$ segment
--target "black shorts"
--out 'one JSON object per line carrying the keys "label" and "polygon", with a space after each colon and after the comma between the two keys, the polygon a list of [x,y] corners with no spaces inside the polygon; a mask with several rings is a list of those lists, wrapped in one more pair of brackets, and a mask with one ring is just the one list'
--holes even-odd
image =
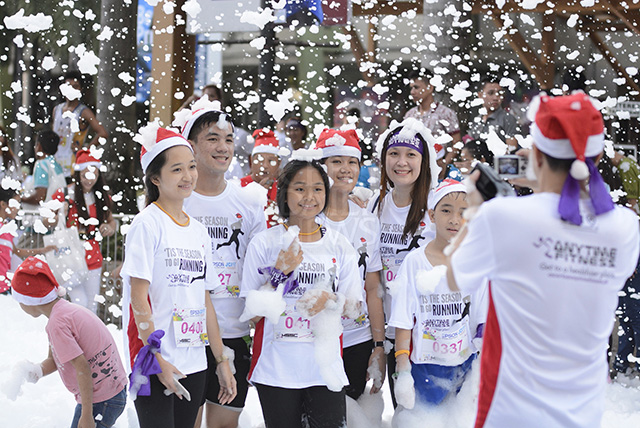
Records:
{"label": "black shorts", "polygon": [[364,392],[366,385],[368,364],[373,350],[373,341],[370,340],[365,342],[348,347],[343,349],[343,362],[345,370],[349,383],[345,390],[347,395],[356,401]]}
{"label": "black shorts", "polygon": [[266,428],[301,428],[305,427],[316,428],[341,428],[346,426],[346,402],[344,388],[339,392],[330,391],[326,386],[316,386],[298,389],[291,389],[255,384],[259,397]]}
{"label": "black shorts", "polygon": [[[248,391],[248,383],[247,379],[250,368],[251,359],[248,341],[243,338],[235,338],[233,339],[223,339],[223,344],[233,350],[235,354],[233,362],[236,370],[235,377],[237,384],[237,394],[232,402],[223,406],[236,409],[239,411],[244,407]],[[218,397],[220,387],[216,371],[217,364],[209,346],[206,349],[208,367],[207,374],[207,384],[205,388],[205,397],[206,401],[214,404],[219,404]]]}
{"label": "black shorts", "polygon": [[192,400],[180,399],[174,394],[168,396],[164,394],[165,387],[160,381],[157,375],[150,375],[150,382],[151,396],[138,396],[134,402],[140,427],[145,428],[192,428],[195,424],[204,390],[206,379],[206,370],[188,375],[186,378],[180,379],[180,383],[190,392]]}

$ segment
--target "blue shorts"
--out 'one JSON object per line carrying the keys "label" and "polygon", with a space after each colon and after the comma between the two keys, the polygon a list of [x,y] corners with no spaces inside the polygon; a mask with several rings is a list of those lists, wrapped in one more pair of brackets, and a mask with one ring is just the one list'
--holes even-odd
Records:
{"label": "blue shorts", "polygon": [[[123,412],[126,406],[127,388],[125,387],[122,391],[110,399],[105,401],[93,404],[93,412],[94,418],[100,415],[101,417],[95,420],[96,428],[109,428],[113,426],[118,418]],[[77,403],[71,427],[76,428],[78,425],[82,410],[82,405]]]}
{"label": "blue shorts", "polygon": [[414,382],[417,399],[423,402],[431,404],[439,404],[452,392],[458,393],[462,385],[476,355],[474,354],[462,364],[458,366],[444,366],[433,364],[418,364],[412,363],[412,367],[411,371]]}

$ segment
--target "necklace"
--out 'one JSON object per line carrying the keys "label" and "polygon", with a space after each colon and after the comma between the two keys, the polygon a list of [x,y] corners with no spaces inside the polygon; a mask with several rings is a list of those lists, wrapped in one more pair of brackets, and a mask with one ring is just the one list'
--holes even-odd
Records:
{"label": "necklace", "polygon": [[173,222],[182,227],[189,225],[190,221],[190,219],[188,215],[183,211],[181,212],[187,216],[187,221],[183,223],[178,222],[176,219],[161,206],[156,202],[153,202],[157,207],[171,218]]}
{"label": "necklace", "polygon": [[[322,225],[318,225],[318,227],[312,232],[305,233],[301,232],[299,232],[298,236],[308,236],[312,235],[316,233],[321,229]],[[288,231],[289,227],[288,225],[283,223],[284,226]]]}

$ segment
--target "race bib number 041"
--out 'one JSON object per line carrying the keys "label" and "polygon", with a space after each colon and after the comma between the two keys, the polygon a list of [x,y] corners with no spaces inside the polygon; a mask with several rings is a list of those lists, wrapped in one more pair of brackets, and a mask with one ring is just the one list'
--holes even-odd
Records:
{"label": "race bib number 041", "polygon": [[300,342],[313,342],[314,338],[310,325],[310,320],[303,317],[294,309],[293,305],[287,305],[287,307],[280,317],[278,323],[275,327],[274,331],[275,341]]}

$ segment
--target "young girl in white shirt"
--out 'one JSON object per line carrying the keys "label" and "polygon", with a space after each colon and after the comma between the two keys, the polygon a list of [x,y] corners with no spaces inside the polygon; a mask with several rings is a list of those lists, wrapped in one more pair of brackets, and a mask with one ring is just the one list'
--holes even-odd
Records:
{"label": "young girl in white shirt", "polygon": [[218,374],[221,385],[220,399],[223,404],[232,400],[236,393],[236,385],[225,355],[215,312],[207,292],[218,285],[216,272],[211,262],[211,245],[206,228],[182,211],[183,202],[192,192],[197,180],[197,170],[192,148],[182,136],[171,131],[152,126],[141,132],[143,143],[141,161],[145,176],[147,207],[136,216],[126,236],[125,258],[121,273],[124,280],[124,324],[127,330],[128,348],[132,369],[130,390],[134,400],[141,428],[175,427],[192,427],[203,400],[207,366],[205,346],[209,344],[218,364]]}
{"label": "young girl in white shirt", "polygon": [[[315,220],[327,204],[329,183],[326,173],[316,161],[291,160],[285,167],[278,180],[277,202],[280,216],[286,223],[266,230],[256,235],[250,243],[245,258],[241,296],[246,298],[246,309],[256,324],[251,370],[248,379],[257,389],[267,428],[301,428],[303,416],[312,428],[342,428],[346,422],[346,408],[344,386],[349,384],[342,364],[339,333],[341,314],[355,318],[359,313],[363,295],[355,250],[344,236],[320,224]],[[327,345],[325,335],[318,336],[325,325],[317,317],[330,313],[337,329]],[[269,316],[269,304],[261,293],[283,300],[282,310],[278,309],[274,316]],[[296,225],[300,231],[289,246],[287,240]]]}

